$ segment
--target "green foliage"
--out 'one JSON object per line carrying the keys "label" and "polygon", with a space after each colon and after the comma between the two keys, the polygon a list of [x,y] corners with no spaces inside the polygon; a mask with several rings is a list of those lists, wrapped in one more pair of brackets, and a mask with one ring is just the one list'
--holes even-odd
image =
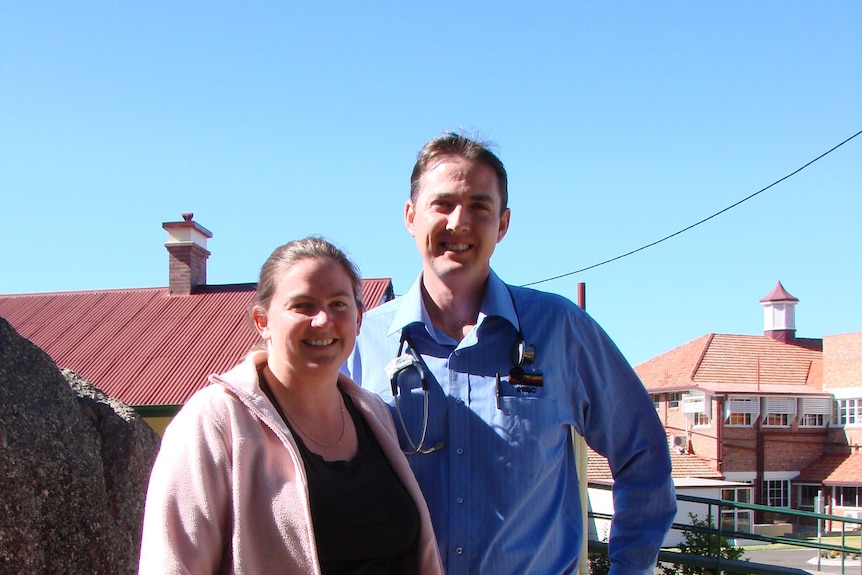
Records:
{"label": "green foliage", "polygon": [[[697,530],[685,531],[683,535],[685,542],[678,545],[680,552],[685,554],[714,557],[719,556],[723,559],[737,560],[742,558],[745,551],[742,547],[730,545],[728,539],[713,532],[703,532],[708,529],[715,529],[710,514],[706,519],[700,520],[695,513],[689,513],[691,523]],[[661,575],[701,575],[713,572],[701,567],[678,564],[660,564]]]}
{"label": "green foliage", "polygon": [[589,573],[592,575],[608,575],[610,568],[610,561],[608,555],[598,552],[591,552],[588,554],[589,568]]}

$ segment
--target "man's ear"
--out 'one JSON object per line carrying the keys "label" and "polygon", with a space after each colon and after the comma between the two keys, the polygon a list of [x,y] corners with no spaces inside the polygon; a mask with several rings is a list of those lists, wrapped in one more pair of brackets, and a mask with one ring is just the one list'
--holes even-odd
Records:
{"label": "man's ear", "polygon": [[414,206],[412,200],[408,200],[405,205],[405,211],[404,216],[405,226],[410,234],[410,235],[415,237],[414,230],[414,225],[415,211]]}
{"label": "man's ear", "polygon": [[507,207],[501,216],[498,229],[497,240],[498,244],[505,236],[509,228],[511,212]]}
{"label": "man's ear", "polygon": [[357,314],[356,335],[358,336],[360,332],[361,325],[363,316],[364,315],[362,310],[359,310],[358,314]]}

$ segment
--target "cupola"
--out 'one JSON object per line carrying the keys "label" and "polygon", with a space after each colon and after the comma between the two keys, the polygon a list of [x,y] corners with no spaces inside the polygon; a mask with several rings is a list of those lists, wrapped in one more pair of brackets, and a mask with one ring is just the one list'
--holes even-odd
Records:
{"label": "cupola", "polygon": [[787,292],[779,280],[776,285],[770,293],[759,301],[764,309],[764,336],[785,343],[792,343],[795,339],[795,308],[799,300]]}

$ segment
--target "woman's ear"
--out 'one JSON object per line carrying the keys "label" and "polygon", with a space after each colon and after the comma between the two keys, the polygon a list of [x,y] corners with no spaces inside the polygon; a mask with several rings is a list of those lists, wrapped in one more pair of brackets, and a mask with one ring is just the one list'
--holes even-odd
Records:
{"label": "woman's ear", "polygon": [[260,305],[255,305],[252,310],[252,317],[255,327],[262,339],[267,340],[269,337],[268,318],[265,310]]}

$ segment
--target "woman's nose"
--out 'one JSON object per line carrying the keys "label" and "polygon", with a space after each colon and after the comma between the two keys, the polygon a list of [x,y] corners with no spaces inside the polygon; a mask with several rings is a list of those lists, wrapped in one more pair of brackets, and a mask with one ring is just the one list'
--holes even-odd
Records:
{"label": "woman's nose", "polygon": [[329,323],[330,319],[329,315],[325,309],[322,309],[316,313],[312,319],[312,326],[319,327],[327,325]]}

